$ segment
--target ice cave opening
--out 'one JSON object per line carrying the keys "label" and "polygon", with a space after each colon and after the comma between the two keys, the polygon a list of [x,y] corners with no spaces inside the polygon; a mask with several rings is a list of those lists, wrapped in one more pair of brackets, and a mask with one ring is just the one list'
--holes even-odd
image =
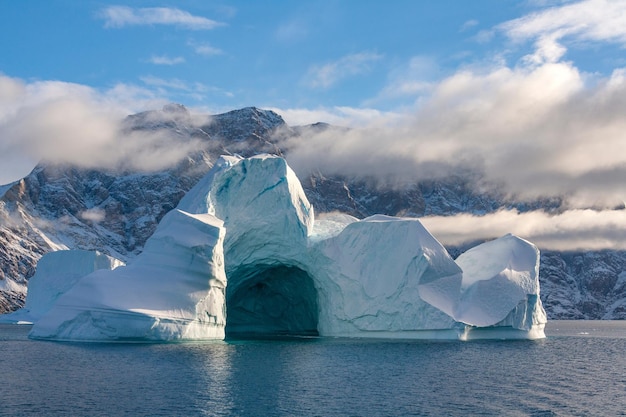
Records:
{"label": "ice cave opening", "polygon": [[298,336],[318,336],[318,317],[319,313],[317,292],[312,278],[307,272],[295,266],[279,265],[254,265],[241,268],[228,275],[228,284],[226,294],[227,323],[225,331],[227,337],[258,336],[277,336],[281,335]]}

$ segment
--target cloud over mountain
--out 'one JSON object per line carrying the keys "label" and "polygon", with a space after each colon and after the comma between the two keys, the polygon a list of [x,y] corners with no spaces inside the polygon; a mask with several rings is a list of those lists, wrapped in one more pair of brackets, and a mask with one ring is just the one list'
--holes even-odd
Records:
{"label": "cloud over mountain", "polygon": [[[159,132],[124,132],[122,123],[129,110],[123,107],[124,94],[130,92],[123,86],[118,86],[111,91],[103,93],[81,85],[54,81],[47,81],[30,83],[0,75],[0,165],[11,164],[13,160],[36,162],[43,160],[55,163],[67,163],[81,167],[96,168],[108,168],[123,167],[144,170],[153,170],[166,167],[176,162],[199,145],[192,140],[181,140],[173,146],[177,139]],[[10,175],[10,171],[1,170],[0,177]],[[16,178],[0,178],[2,183]]]}
{"label": "cloud over mountain", "polygon": [[[621,68],[604,78],[591,78],[566,61],[532,66],[509,67],[502,65],[482,70],[463,69],[433,85],[431,94],[420,99],[416,106],[399,117],[396,113],[388,117],[373,118],[370,125],[339,134],[335,131],[312,132],[308,138],[291,140],[288,158],[301,173],[313,170],[394,180],[399,184],[417,180],[446,176],[456,167],[472,167],[483,173],[487,182],[501,184],[511,195],[530,199],[542,196],[566,196],[574,207],[613,206],[620,204],[626,195],[626,153],[624,135],[626,128],[626,72]],[[344,117],[349,124],[351,117]]]}
{"label": "cloud over mountain", "polygon": [[603,211],[575,209],[558,214],[551,214],[541,211],[521,213],[514,210],[504,210],[482,216],[477,216],[467,213],[450,216],[437,216],[421,218],[423,223],[433,235],[445,245],[461,245],[480,240],[491,239],[510,233],[523,237],[533,242],[543,249],[561,251],[592,250],[612,249],[617,250],[626,250],[626,242],[623,237],[626,226],[626,210],[603,210]]}

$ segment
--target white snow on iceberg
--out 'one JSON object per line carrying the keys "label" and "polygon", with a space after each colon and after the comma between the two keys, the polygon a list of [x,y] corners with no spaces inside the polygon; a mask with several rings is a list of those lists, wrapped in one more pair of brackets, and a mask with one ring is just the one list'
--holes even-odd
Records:
{"label": "white snow on iceberg", "polygon": [[454,314],[456,320],[478,327],[495,326],[510,326],[517,330],[541,333],[547,320],[539,295],[539,251],[535,245],[519,237],[509,234],[503,237],[482,244],[470,249],[457,258],[456,262],[463,270],[463,278],[460,299]]}
{"label": "white snow on iceberg", "polygon": [[225,313],[224,295],[226,280],[224,273],[222,246],[224,231],[221,221],[208,214],[191,214],[174,209],[163,218],[154,234],[147,242],[143,253],[127,266],[110,271],[100,270],[84,277],[62,296],[47,314],[35,323],[30,335],[34,338],[69,340],[180,340],[219,339],[224,338]]}
{"label": "white snow on iceberg", "polygon": [[457,323],[439,307],[447,308],[454,302],[461,284],[461,271],[439,242],[431,236],[417,219],[399,218],[377,215],[347,225],[337,236],[319,242],[313,249],[314,256],[309,269],[319,286],[320,313],[319,334],[337,336],[399,337],[418,331],[453,328]]}
{"label": "white snow on iceberg", "polygon": [[45,254],[38,262],[36,272],[28,283],[28,292],[24,307],[12,313],[0,315],[0,323],[27,323],[31,324],[39,320],[54,305],[58,298],[76,284],[80,278],[100,269],[111,270],[123,265],[122,261],[96,251],[74,250],[61,250]]}
{"label": "white snow on iceberg", "polygon": [[511,235],[474,248],[454,261],[440,243],[415,219],[376,215],[362,220],[336,213],[317,220],[297,178],[283,158],[263,154],[253,158],[225,157],[183,198],[177,208],[165,216],[139,256],[127,266],[111,271],[97,271],[79,280],[32,329],[32,338],[71,340],[183,340],[216,339],[244,334],[282,334],[360,337],[451,338],[469,339],[485,337],[542,338],[545,315],[539,299],[538,267],[539,253],[535,246]]}

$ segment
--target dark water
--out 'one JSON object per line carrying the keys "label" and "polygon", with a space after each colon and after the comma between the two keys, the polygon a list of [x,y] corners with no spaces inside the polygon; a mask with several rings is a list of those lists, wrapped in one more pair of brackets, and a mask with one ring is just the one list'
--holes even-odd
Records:
{"label": "dark water", "polygon": [[0,416],[381,416],[626,416],[626,322],[555,322],[548,325],[548,338],[540,341],[483,341],[465,342],[379,341],[332,339],[268,340],[175,344],[78,344],[31,341],[26,338],[28,326],[0,325]]}

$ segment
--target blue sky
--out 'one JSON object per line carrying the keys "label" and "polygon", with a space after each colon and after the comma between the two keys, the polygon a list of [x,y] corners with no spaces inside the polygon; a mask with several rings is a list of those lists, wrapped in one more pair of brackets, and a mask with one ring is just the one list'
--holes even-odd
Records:
{"label": "blue sky", "polygon": [[[149,142],[156,150],[165,143],[162,138],[144,138],[142,143],[120,135],[119,123],[126,114],[160,107],[167,102],[180,102],[196,113],[217,113],[248,106],[272,109],[293,125],[322,121],[356,128],[343,134],[317,134],[290,144],[289,162],[301,176],[312,170],[355,176],[371,176],[400,185],[420,179],[445,176],[467,165],[482,173],[485,184],[498,184],[515,199],[560,196],[567,201],[566,208],[604,213],[601,219],[574,212],[554,229],[555,219],[521,220],[518,213],[504,213],[506,220],[495,219],[485,231],[497,224],[513,225],[542,224],[534,231],[548,235],[571,229],[572,219],[590,218],[581,237],[589,248],[592,231],[603,231],[593,247],[614,247],[626,231],[626,210],[619,210],[626,198],[626,0],[466,0],[420,1],[409,0],[231,1],[190,0],[173,2],[153,1],[126,2],[51,0],[0,1],[0,184],[18,180],[42,159],[88,167],[110,167],[125,163],[143,169],[157,169],[175,161],[185,149],[149,155],[136,145]],[[569,235],[558,242],[580,242]]]}
{"label": "blue sky", "polygon": [[[515,66],[520,57],[532,51],[533,37],[513,41],[498,25],[546,8],[547,3],[492,0],[468,1],[426,1],[398,0],[389,2],[345,0],[256,2],[252,1],[203,1],[110,3],[101,1],[4,1],[0,3],[0,36],[6,40],[0,47],[0,71],[10,77],[17,77],[28,82],[36,80],[57,80],[85,85],[105,91],[121,85],[143,89],[165,99],[217,111],[252,105],[283,108],[331,108],[335,106],[362,107],[390,110],[413,104],[423,90],[401,90],[400,83],[426,84],[443,78],[466,66],[487,66],[495,60],[503,60],[510,66]],[[615,66],[621,45],[611,42],[584,44],[574,38],[564,59],[575,58],[578,68],[591,72],[609,73]]]}
{"label": "blue sky", "polygon": [[[389,5],[379,1],[277,1],[267,2],[235,1],[231,2],[193,1],[168,3],[136,2],[126,5],[105,2],[37,1],[13,2],[5,1],[0,4],[0,27],[2,38],[13,41],[2,43],[0,70],[6,75],[27,80],[61,80],[106,89],[122,84],[145,88],[186,104],[218,109],[235,108],[250,105],[287,107],[358,106],[376,97],[399,69],[408,65],[412,57],[423,57],[430,64],[423,70],[425,79],[440,76],[439,72],[482,58],[489,46],[471,39],[477,32],[522,13],[525,9],[510,2],[490,1],[475,2],[471,9],[458,8],[463,2],[432,2],[396,1]],[[402,100],[380,100],[379,106],[387,108]],[[325,78],[321,73],[325,67],[328,71]]]}

